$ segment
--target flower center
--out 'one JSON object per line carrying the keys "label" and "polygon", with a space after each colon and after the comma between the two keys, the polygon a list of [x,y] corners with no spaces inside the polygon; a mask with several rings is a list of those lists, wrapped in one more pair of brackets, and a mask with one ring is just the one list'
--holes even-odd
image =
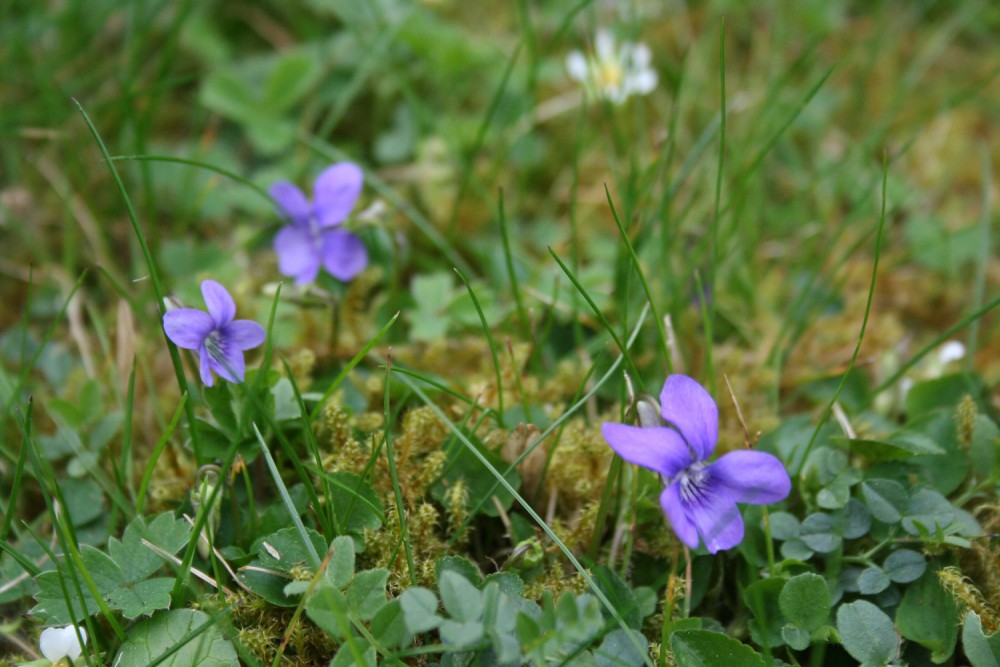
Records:
{"label": "flower center", "polygon": [[621,84],[624,78],[624,72],[620,62],[613,59],[603,60],[598,62],[594,77],[596,85],[602,89],[616,88]]}
{"label": "flower center", "polygon": [[696,462],[678,474],[678,480],[680,484],[680,496],[683,501],[688,502],[699,500],[704,496],[705,489],[707,488],[710,475],[703,462]]}
{"label": "flower center", "polygon": [[225,358],[224,347],[221,332],[216,329],[209,334],[205,340],[205,345],[208,353],[211,358],[220,362]]}

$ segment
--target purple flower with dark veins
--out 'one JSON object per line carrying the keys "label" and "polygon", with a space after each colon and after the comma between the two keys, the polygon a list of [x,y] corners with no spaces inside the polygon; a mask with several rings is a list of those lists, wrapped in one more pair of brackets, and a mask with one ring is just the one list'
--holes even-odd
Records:
{"label": "purple flower with dark veins", "polygon": [[200,363],[200,377],[206,386],[213,386],[213,371],[230,382],[238,383],[244,380],[245,372],[244,351],[258,346],[266,339],[265,329],[258,323],[248,320],[235,320],[236,304],[228,292],[220,283],[205,279],[200,287],[208,312],[192,308],[180,308],[168,311],[163,317],[163,326],[167,335],[178,347],[198,351]]}
{"label": "purple flower with dark veins", "polygon": [[278,232],[274,241],[280,272],[294,278],[297,284],[307,284],[314,281],[321,266],[337,279],[347,283],[368,265],[367,252],[361,240],[354,233],[337,228],[348,216],[360,194],[363,182],[363,171],[356,165],[346,161],[329,166],[317,177],[314,188],[314,200],[310,203],[300,189],[290,182],[278,182],[271,186],[269,193],[282,215],[289,223]]}
{"label": "purple flower with dark veins", "polygon": [[[718,435],[718,408],[710,395],[693,378],[677,374],[667,377],[660,396],[660,412],[665,422],[641,427],[605,422],[601,430],[609,445],[626,461],[658,472],[667,484],[660,497],[661,506],[679,539],[693,549],[698,547],[699,537],[711,554],[734,547],[744,538],[744,524],[736,503],[767,504],[783,500],[790,492],[791,482],[783,464],[773,455],[748,449],[730,452],[709,463]],[[652,418],[660,422],[654,412]]]}

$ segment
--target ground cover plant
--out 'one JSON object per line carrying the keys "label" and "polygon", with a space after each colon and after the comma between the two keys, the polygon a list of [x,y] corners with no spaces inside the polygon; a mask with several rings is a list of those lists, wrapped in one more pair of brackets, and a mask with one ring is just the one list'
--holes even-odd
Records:
{"label": "ground cover plant", "polygon": [[988,2],[658,2],[654,0],[186,2],[61,1],[0,6],[0,159],[0,407],[0,665],[650,665],[994,665],[1000,664],[1000,474],[998,289],[995,127],[1000,127],[1000,9]]}

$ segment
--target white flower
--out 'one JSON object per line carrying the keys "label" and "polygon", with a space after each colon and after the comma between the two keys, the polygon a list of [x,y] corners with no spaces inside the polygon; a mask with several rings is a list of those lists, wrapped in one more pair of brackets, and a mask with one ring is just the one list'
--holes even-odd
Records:
{"label": "white flower", "polygon": [[[53,663],[57,663],[67,657],[75,662],[80,656],[87,639],[86,628],[69,625],[61,628],[50,627],[42,631],[39,641],[39,647],[44,657]],[[78,630],[80,637],[76,636]]]}
{"label": "white flower", "polygon": [[623,103],[631,94],[648,94],[656,87],[658,80],[657,72],[651,67],[651,52],[645,44],[626,42],[617,47],[611,34],[605,30],[598,30],[595,39],[595,53],[589,58],[579,51],[572,51],[567,58],[566,63],[570,77],[582,83],[591,93],[617,104]]}

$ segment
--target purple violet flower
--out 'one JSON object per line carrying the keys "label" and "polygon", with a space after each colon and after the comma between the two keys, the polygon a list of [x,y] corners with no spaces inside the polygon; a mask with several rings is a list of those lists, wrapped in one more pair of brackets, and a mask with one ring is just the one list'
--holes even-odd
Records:
{"label": "purple violet flower", "polygon": [[258,323],[248,320],[235,320],[236,304],[228,292],[220,283],[205,279],[200,287],[208,312],[192,308],[180,308],[168,311],[163,317],[163,326],[167,335],[178,347],[198,351],[200,362],[200,376],[206,386],[213,386],[213,371],[223,378],[235,383],[243,382],[245,373],[244,351],[258,346],[266,339],[265,329]]}
{"label": "purple violet flower", "polygon": [[660,497],[661,505],[679,539],[691,548],[697,548],[700,536],[710,554],[735,547],[744,538],[744,524],[736,503],[767,504],[783,500],[790,492],[791,482],[782,462],[773,455],[748,449],[730,452],[708,464],[718,437],[718,408],[710,395],[693,378],[677,374],[667,377],[660,396],[660,412],[667,424],[641,427],[605,422],[601,431],[609,444],[625,461],[659,472],[667,485]]}
{"label": "purple violet flower", "polygon": [[336,278],[344,282],[351,280],[368,265],[367,252],[360,238],[351,232],[337,228],[348,216],[360,194],[363,182],[363,171],[356,165],[345,161],[329,166],[317,177],[314,187],[314,199],[311,204],[299,188],[288,182],[277,182],[268,190],[282,216],[290,223],[282,228],[275,237],[274,246],[281,273],[296,279],[296,284],[307,284],[314,281],[321,266]]}

